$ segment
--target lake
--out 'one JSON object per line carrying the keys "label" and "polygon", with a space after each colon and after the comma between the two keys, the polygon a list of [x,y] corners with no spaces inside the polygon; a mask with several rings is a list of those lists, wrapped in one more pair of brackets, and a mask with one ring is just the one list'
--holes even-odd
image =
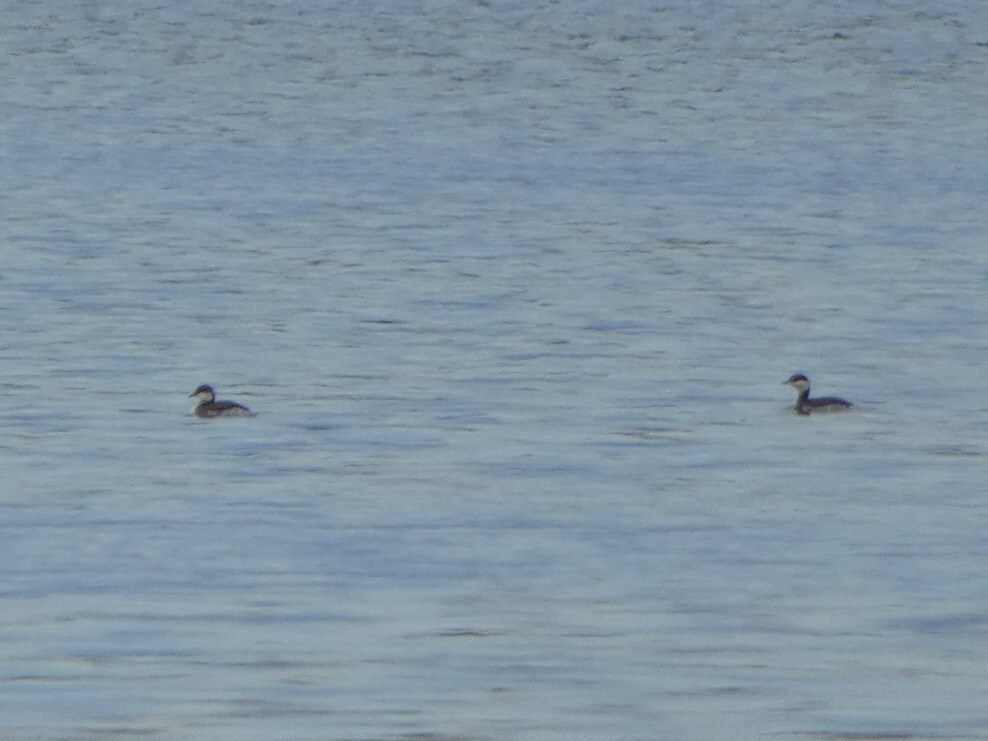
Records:
{"label": "lake", "polygon": [[[564,2],[82,2],[12,1],[4,7],[0,301],[2,597],[0,727],[10,740],[169,739],[388,741],[988,738],[988,540],[984,482],[988,456],[986,203],[988,7],[980,2]],[[785,379],[801,370],[816,392],[856,402],[849,414],[797,417]],[[197,420],[187,395],[202,382],[258,411],[254,419]]]}

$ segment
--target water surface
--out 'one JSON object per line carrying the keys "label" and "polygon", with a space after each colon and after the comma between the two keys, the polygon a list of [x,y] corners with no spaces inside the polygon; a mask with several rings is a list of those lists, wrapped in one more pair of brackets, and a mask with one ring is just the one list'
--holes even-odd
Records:
{"label": "water surface", "polygon": [[[0,335],[3,597],[0,692],[5,740],[146,738],[399,740],[987,738],[984,486],[988,400],[979,381],[986,356],[984,124],[988,17],[982,3],[594,3],[561,3],[138,3],[9,3],[3,31],[4,142]],[[817,392],[855,400],[851,415],[793,417],[788,375],[807,372]],[[189,392],[203,382],[259,411],[256,419],[205,422],[190,416]]]}

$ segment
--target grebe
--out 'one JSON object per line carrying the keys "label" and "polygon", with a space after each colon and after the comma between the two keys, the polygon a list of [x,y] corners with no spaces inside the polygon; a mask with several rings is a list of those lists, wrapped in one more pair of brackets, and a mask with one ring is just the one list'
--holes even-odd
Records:
{"label": "grebe", "polygon": [[803,374],[794,374],[784,383],[797,389],[799,395],[793,408],[795,412],[801,415],[808,415],[814,412],[842,411],[850,408],[854,405],[845,400],[835,397],[827,397],[809,398],[810,388],[810,382],[807,376]]}
{"label": "grebe", "polygon": [[212,387],[204,384],[199,386],[190,396],[200,400],[194,411],[195,415],[204,418],[210,418],[224,416],[230,416],[251,417],[257,415],[252,410],[238,403],[231,401],[217,401]]}

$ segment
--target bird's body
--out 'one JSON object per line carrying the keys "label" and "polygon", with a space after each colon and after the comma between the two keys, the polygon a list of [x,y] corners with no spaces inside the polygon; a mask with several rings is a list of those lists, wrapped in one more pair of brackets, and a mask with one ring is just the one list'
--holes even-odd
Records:
{"label": "bird's body", "polygon": [[797,414],[804,415],[821,412],[843,411],[853,407],[852,403],[837,397],[825,397],[809,398],[810,384],[808,377],[803,374],[794,374],[784,383],[795,388],[799,394],[793,409]]}
{"label": "bird's body", "polygon": [[212,387],[204,384],[198,387],[189,397],[198,398],[199,402],[194,411],[195,416],[204,418],[227,417],[251,417],[257,414],[245,406],[233,401],[216,400],[214,391]]}

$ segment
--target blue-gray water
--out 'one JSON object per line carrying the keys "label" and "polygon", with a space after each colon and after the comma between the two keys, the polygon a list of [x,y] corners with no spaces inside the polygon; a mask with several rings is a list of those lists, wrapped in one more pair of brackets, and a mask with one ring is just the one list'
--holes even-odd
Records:
{"label": "blue-gray water", "polygon": [[[988,423],[987,209],[988,7],[979,0],[876,2],[341,2],[5,2],[1,32],[0,453],[0,738],[19,741],[104,738],[371,741],[988,738],[988,509],[984,500]],[[798,369],[811,375],[816,393],[848,396],[859,408],[844,416],[796,418],[785,378]],[[204,381],[259,411],[256,419],[204,422],[191,417],[190,391]]]}

